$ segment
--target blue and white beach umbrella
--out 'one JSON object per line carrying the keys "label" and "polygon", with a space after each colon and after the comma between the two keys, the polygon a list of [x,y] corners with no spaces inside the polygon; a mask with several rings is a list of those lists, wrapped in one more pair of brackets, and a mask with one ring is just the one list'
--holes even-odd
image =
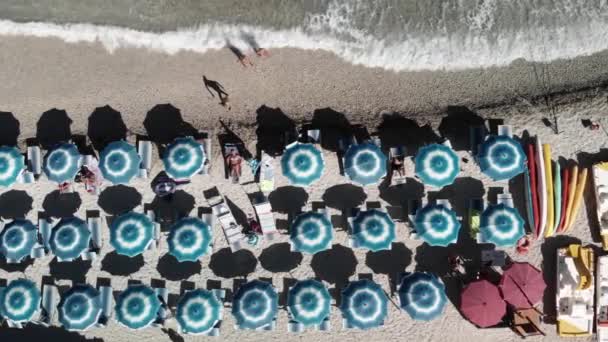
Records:
{"label": "blue and white beach umbrella", "polygon": [[390,249],[392,243],[396,237],[394,222],[386,212],[375,209],[364,211],[360,211],[354,219],[352,223],[352,237],[355,243],[358,247],[367,249],[371,251],[377,251]]}
{"label": "blue and white beach umbrella", "polygon": [[447,146],[438,144],[432,144],[421,148],[415,158],[415,172],[417,176],[424,184],[440,188],[452,184],[456,178],[460,170],[459,159],[454,150]]}
{"label": "blue and white beach umbrella", "polygon": [[37,241],[37,229],[35,225],[28,220],[22,219],[16,219],[6,225],[0,234],[0,252],[8,259],[20,261],[31,253],[32,249]]}
{"label": "blue and white beach umbrella", "polygon": [[298,215],[291,225],[290,236],[290,243],[292,244],[294,251],[310,254],[314,254],[321,251],[331,248],[333,237],[333,225],[326,215],[314,212],[308,212]]}
{"label": "blue and white beach umbrella", "polygon": [[365,330],[382,325],[387,315],[387,305],[388,299],[382,288],[373,281],[365,279],[352,282],[342,291],[342,298],[340,306],[343,317],[349,326],[356,328]]}
{"label": "blue and white beach umbrella", "polygon": [[49,180],[59,183],[68,182],[72,182],[80,169],[82,160],[81,161],[81,156],[75,144],[62,143],[58,145],[46,154],[43,166],[43,170]]}
{"label": "blue and white beach umbrella", "polygon": [[241,286],[237,291],[234,297],[233,304],[232,313],[236,320],[238,326],[242,329],[255,329],[260,328],[272,323],[276,316],[278,307],[278,296],[273,286],[269,283],[257,280],[253,280]]}
{"label": "blue and white beach umbrella", "polygon": [[163,162],[166,172],[171,178],[178,179],[188,179],[202,170],[206,157],[204,153],[202,145],[197,142],[191,137],[182,137],[174,140],[167,148],[164,153]]}
{"label": "blue and white beach umbrella", "polygon": [[288,145],[281,159],[282,172],[291,184],[301,186],[308,186],[322,177],[324,169],[324,160],[321,152],[312,144],[295,143]]}
{"label": "blue and white beach umbrella", "polygon": [[1,316],[16,323],[21,323],[30,321],[40,309],[41,296],[36,284],[30,280],[22,279],[18,279],[10,282],[8,286],[0,291],[0,316]]}
{"label": "blue and white beach umbrella", "polygon": [[88,249],[91,237],[91,233],[84,221],[78,218],[63,218],[52,230],[49,242],[51,251],[61,260],[71,260],[80,256],[84,251]]}
{"label": "blue and white beach umbrella", "polygon": [[114,141],[106,146],[100,154],[99,168],[104,178],[114,184],[128,184],[137,174],[141,163],[141,159],[135,147],[125,141]]}
{"label": "blue and white beach umbrella", "polygon": [[415,272],[407,275],[402,278],[398,292],[398,296],[401,308],[405,311],[414,319],[427,321],[435,319],[442,314],[445,305],[447,301],[444,284],[434,274],[419,272]]}
{"label": "blue and white beach umbrella", "polygon": [[524,226],[524,221],[517,209],[501,204],[488,206],[482,213],[480,220],[480,232],[482,241],[495,244],[498,247],[507,247],[516,245],[518,241],[525,235]]}
{"label": "blue and white beach umbrella", "polygon": [[435,204],[430,204],[417,211],[414,224],[417,235],[432,246],[446,246],[457,241],[461,225],[454,211],[446,206]]}
{"label": "blue and white beach umbrella", "polygon": [[387,156],[381,151],[379,147],[371,143],[364,143],[362,144],[356,144],[349,147],[344,156],[344,170],[347,176],[354,182],[364,185],[376,184],[380,179],[386,175],[387,171]]}
{"label": "blue and white beach umbrella", "polygon": [[187,217],[178,221],[172,226],[168,237],[169,253],[175,257],[179,261],[196,261],[211,250],[212,236],[210,227],[200,219],[191,217]]}
{"label": "blue and white beach umbrella", "polygon": [[310,279],[297,282],[288,292],[287,304],[287,308],[293,320],[305,326],[319,325],[330,315],[331,299],[330,293],[324,285],[318,281]]}
{"label": "blue and white beach umbrella", "polygon": [[526,157],[520,143],[508,136],[491,136],[480,146],[477,158],[481,171],[496,181],[503,180],[508,180],[524,171],[526,162]]}
{"label": "blue and white beach umbrella", "polygon": [[136,330],[144,328],[150,325],[156,318],[161,307],[161,303],[155,291],[149,287],[144,285],[139,284],[137,285],[130,285],[125,291],[121,292],[116,301],[115,309],[117,321],[130,329]]}
{"label": "blue and white beach umbrella", "polygon": [[100,294],[96,289],[89,285],[76,285],[71,288],[63,295],[58,307],[59,317],[59,321],[64,328],[71,331],[85,331],[97,323],[101,314]]}
{"label": "blue and white beach umbrella", "polygon": [[131,257],[137,256],[146,250],[154,238],[154,224],[149,217],[141,213],[130,212],[120,216],[113,221],[110,226],[110,243],[114,248],[117,253]]}
{"label": "blue and white beach umbrella", "polygon": [[211,291],[201,289],[197,289],[186,293],[181,297],[177,305],[176,314],[176,319],[182,332],[188,334],[202,334],[209,331],[221,320],[222,314],[222,304]]}
{"label": "blue and white beach umbrella", "polygon": [[15,183],[20,175],[23,171],[25,167],[24,157],[18,149],[14,147],[4,146],[0,146],[0,186],[8,187]]}

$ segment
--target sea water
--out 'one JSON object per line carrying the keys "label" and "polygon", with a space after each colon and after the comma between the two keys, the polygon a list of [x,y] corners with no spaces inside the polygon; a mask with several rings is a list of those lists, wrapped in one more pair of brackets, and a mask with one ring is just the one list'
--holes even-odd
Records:
{"label": "sea water", "polygon": [[317,49],[331,52],[350,63],[393,70],[448,70],[507,65],[518,59],[533,61],[549,61],[593,54],[608,48],[608,0],[301,0],[1,0],[0,5],[0,34],[59,38],[67,42],[100,42],[110,52],[126,47],[144,48],[171,54],[181,51],[205,52],[211,49],[221,49],[230,44],[246,52],[255,46],[271,49],[289,47],[311,50]]}

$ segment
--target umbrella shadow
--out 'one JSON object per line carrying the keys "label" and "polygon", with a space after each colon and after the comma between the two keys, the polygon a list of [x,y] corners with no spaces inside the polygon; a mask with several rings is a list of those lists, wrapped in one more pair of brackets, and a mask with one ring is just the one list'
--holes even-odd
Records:
{"label": "umbrella shadow", "polygon": [[246,148],[246,144],[244,142],[227,124],[220,120],[220,124],[224,130],[224,134],[218,134],[218,139],[221,146],[223,146],[228,143],[234,144],[239,147],[239,152],[244,159],[247,160],[253,157],[250,151]]}
{"label": "umbrella shadow", "polygon": [[176,330],[169,328],[161,328],[161,332],[162,332],[167,335],[168,338],[173,342],[184,342],[185,340]]}
{"label": "umbrella shadow", "polygon": [[43,202],[43,208],[48,216],[57,218],[72,217],[77,212],[80,207],[82,203],[80,196],[77,192],[65,193],[60,193],[59,190],[55,190],[46,196]]}
{"label": "umbrella shadow", "polygon": [[[150,139],[161,146],[171,143],[176,138],[186,136],[193,136],[198,132],[191,124],[184,121],[179,109],[168,103],[169,104],[159,104],[155,106],[148,112],[144,121],[144,126]],[[160,148],[158,153],[162,152]]]}
{"label": "umbrella shadow", "polygon": [[554,323],[556,320],[556,299],[555,295],[557,288],[556,289],[557,269],[557,249],[564,248],[572,244],[580,244],[581,240],[580,239],[568,236],[558,236],[546,238],[541,246],[541,252],[543,257],[542,270],[546,286],[543,298],[543,305],[545,317],[545,322],[550,323]]}
{"label": "umbrella shadow", "polygon": [[27,192],[19,190],[10,190],[0,195],[0,217],[6,219],[25,218],[29,212],[33,209],[33,199]]}
{"label": "umbrella shadow", "polygon": [[320,130],[321,134],[321,147],[330,151],[337,152],[339,148],[339,140],[345,137],[352,136],[353,130],[349,121],[344,114],[331,108],[322,108],[314,110],[311,124],[311,128],[316,128]]}
{"label": "umbrella shadow", "polygon": [[307,202],[309,197],[307,192],[302,187],[288,186],[284,186],[278,188],[271,192],[268,198],[273,211],[287,214],[300,212]]}
{"label": "umbrella shadow", "polygon": [[408,200],[418,200],[424,197],[425,190],[424,186],[421,182],[414,178],[406,178],[406,183],[395,186],[387,186],[379,187],[380,193],[380,197],[389,204],[393,206],[399,206],[406,207]]}
{"label": "umbrella shadow", "polygon": [[58,262],[56,257],[54,258],[49,265],[50,275],[56,279],[70,280],[74,283],[85,283],[86,279],[86,273],[90,270],[92,262],[90,260],[86,261],[79,258],[68,262]]}
{"label": "umbrella shadow", "polygon": [[70,141],[71,137],[71,128],[72,121],[65,110],[61,110],[54,108],[43,113],[37,123],[36,137],[41,146],[45,149],[49,149],[62,142]]}
{"label": "umbrella shadow", "polygon": [[383,114],[381,123],[377,128],[381,142],[384,147],[389,147],[404,146],[406,149],[406,155],[415,155],[420,147],[439,141],[439,136],[435,133],[429,124],[421,126],[415,120],[407,118],[398,113],[391,113],[389,114]]}
{"label": "umbrella shadow", "polygon": [[303,257],[301,253],[292,252],[289,243],[284,242],[272,245],[263,250],[258,259],[262,267],[267,270],[274,273],[283,272],[288,272],[296,268],[301,264]]}
{"label": "umbrella shadow", "polygon": [[296,126],[294,121],[290,118],[279,108],[271,108],[265,105],[263,105],[257,109],[256,121],[257,125],[256,133],[257,137],[256,154],[258,160],[261,155],[261,150],[272,156],[277,156],[282,154],[285,146],[296,140]]}
{"label": "umbrella shadow", "polygon": [[201,264],[199,261],[194,262],[190,261],[180,262],[172,255],[166,254],[159,259],[157,266],[157,270],[162,277],[168,280],[173,281],[185,280],[196,274],[200,274],[202,269]]}
{"label": "umbrella shadow", "polygon": [[362,187],[351,184],[339,184],[326,189],[322,198],[326,205],[328,207],[340,210],[343,210],[357,207],[363,204],[367,198],[367,195]]}
{"label": "umbrella shadow", "polygon": [[249,225],[248,221],[247,216],[243,210],[233,202],[226,196],[225,197],[226,203],[230,209],[232,213],[237,224],[242,226],[244,227]]}
{"label": "umbrella shadow", "polygon": [[255,272],[258,261],[250,250],[243,249],[233,253],[228,247],[220,250],[211,255],[209,267],[216,276],[226,278],[246,277],[251,273]]}
{"label": "umbrella shadow", "polygon": [[[0,256],[0,269],[1,269],[8,273],[17,272],[23,273],[29,266],[33,265],[34,261],[34,259],[30,258],[26,258],[20,262],[18,263],[7,263],[5,258],[4,256]],[[1,328],[0,331],[2,330]]]}
{"label": "umbrella shadow", "polygon": [[101,266],[101,270],[107,272],[112,275],[119,276],[129,276],[134,273],[140,270],[144,265],[144,259],[142,254],[138,255],[132,258],[124,255],[119,254],[114,251],[105,255],[104,259],[102,261]]}
{"label": "umbrella shadow", "polygon": [[509,180],[508,189],[513,198],[514,206],[521,215],[525,220],[526,222],[524,226],[530,233],[533,229],[528,225],[528,220],[526,219],[527,209],[526,204],[527,200],[525,192],[525,178],[523,174],[521,174]]}
{"label": "umbrella shadow", "polygon": [[464,106],[447,106],[447,115],[442,120],[439,126],[439,131],[442,137],[449,139],[454,150],[458,151],[471,149],[471,127],[484,127],[485,120],[475,112]]}
{"label": "umbrella shadow", "polygon": [[195,200],[193,196],[182,190],[176,190],[172,197],[160,197],[156,196],[150,204],[146,205],[147,209],[153,210],[157,220],[161,225],[162,231],[166,231],[174,223],[181,218],[189,215],[195,207]]}
{"label": "umbrella shadow", "polygon": [[101,192],[98,198],[98,205],[107,213],[111,215],[120,215],[133,210],[142,203],[142,196],[137,189],[123,185],[109,186]]}
{"label": "umbrella shadow", "polygon": [[44,327],[40,325],[30,324],[23,329],[0,329],[0,340],[5,341],[51,341],[74,342],[103,342],[104,340],[100,338],[88,338],[75,332],[70,332],[62,327]]}
{"label": "umbrella shadow", "polygon": [[18,138],[20,134],[20,123],[11,112],[4,112],[0,111],[0,146],[16,146],[18,142]]}
{"label": "umbrella shadow", "polygon": [[392,243],[392,249],[375,252],[369,251],[366,255],[366,264],[374,273],[387,275],[389,279],[391,291],[393,294],[396,290],[396,283],[399,274],[404,272],[406,268],[412,261],[412,251],[407,248],[403,243]]}
{"label": "umbrella shadow", "polygon": [[115,141],[126,140],[127,128],[122,118],[121,113],[117,111],[107,104],[106,106],[96,108],[91,114],[88,119],[88,127],[87,134],[92,143],[92,144],[97,151],[102,151],[108,143]]}
{"label": "umbrella shadow", "polygon": [[460,177],[455,180],[453,184],[446,186],[437,192],[429,192],[428,195],[429,201],[434,201],[438,199],[444,199],[449,198],[453,208],[457,213],[461,214],[466,213],[466,208],[467,210],[469,200],[483,198],[485,191],[484,185],[481,180],[470,177]]}
{"label": "umbrella shadow", "polygon": [[338,244],[334,244],[331,249],[317,253],[312,257],[311,265],[316,277],[322,280],[335,285],[339,289],[346,285],[350,277],[355,274],[356,266],[358,262],[352,249],[346,247]]}

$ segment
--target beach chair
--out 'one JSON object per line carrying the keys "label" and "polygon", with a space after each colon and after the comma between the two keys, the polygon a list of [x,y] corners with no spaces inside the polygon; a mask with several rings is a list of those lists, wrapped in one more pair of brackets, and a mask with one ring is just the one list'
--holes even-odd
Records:
{"label": "beach chair", "polygon": [[415,227],[415,220],[417,213],[419,209],[423,204],[421,200],[413,199],[409,200],[408,201],[408,207],[407,211],[408,215],[408,219],[411,227],[410,236],[410,238],[414,239],[418,239],[418,236]]}
{"label": "beach chair", "polygon": [[348,234],[348,243],[351,248],[356,248],[360,247],[356,240],[352,238],[352,236],[354,220],[360,211],[364,211],[366,210],[365,206],[360,207],[362,208],[352,208],[347,212]]}
{"label": "beach chair", "polygon": [[153,237],[153,241],[149,244],[147,249],[150,250],[158,248],[160,248],[161,236],[162,235],[161,230],[161,225],[156,219],[156,215],[153,209],[149,208],[145,210],[145,215],[148,216],[153,223],[154,224]]}
{"label": "beach chair", "polygon": [[100,213],[97,209],[93,211],[87,212],[87,225],[91,233],[91,241],[93,249],[98,252],[103,247],[103,243],[101,235],[101,229],[102,221],[100,217]]}
{"label": "beach chair", "polygon": [[218,220],[221,226],[228,244],[233,252],[237,251],[243,248],[243,243],[245,240],[245,236],[242,232],[242,227],[238,225],[229,207],[222,196],[216,188],[211,190],[216,194],[207,199],[214,215]]}
{"label": "beach chair", "polygon": [[497,195],[497,204],[503,204],[508,207],[514,207],[514,201],[512,195],[509,193],[503,193]]}
{"label": "beach chair", "polygon": [[273,158],[269,155],[263,152],[262,154],[260,166],[259,181],[260,191],[265,194],[267,194],[274,190],[274,171]]}
{"label": "beach chair", "polygon": [[265,196],[259,196],[256,201],[253,205],[264,237],[269,240],[273,240],[279,234],[276,228],[276,223],[273,216],[271,204]]}
{"label": "beach chair", "polygon": [[514,137],[513,136],[512,127],[511,125],[499,125],[497,135],[502,136],[506,136],[510,138]]}
{"label": "beach chair", "polygon": [[137,144],[137,149],[141,159],[141,163],[138,175],[141,178],[148,178],[149,173],[152,167],[152,141],[143,139],[138,139]]}
{"label": "beach chair", "polygon": [[34,182],[35,182],[36,179],[33,173],[30,171],[26,169],[24,169],[17,178],[17,183],[22,184],[30,184]]}
{"label": "beach chair", "polygon": [[389,159],[391,162],[391,180],[393,185],[400,185],[406,183],[405,170],[405,165],[401,164],[400,168],[403,170],[403,176],[399,175],[398,170],[394,168],[392,161],[394,158],[398,159],[403,163],[406,155],[406,150],[404,146],[398,146],[396,147],[391,147],[389,150]]}
{"label": "beach chair", "polygon": [[518,334],[522,338],[533,336],[546,335],[541,327],[542,317],[542,313],[536,308],[530,308],[524,309],[514,310],[511,321],[512,328],[516,334]]}
{"label": "beach chair", "polygon": [[38,222],[38,227],[40,235],[41,243],[47,252],[51,249],[49,244],[51,233],[52,228],[52,224],[49,220],[49,219],[45,217],[40,217],[45,215],[39,215]]}
{"label": "beach chair", "polygon": [[164,327],[166,319],[169,317],[170,311],[168,307],[168,298],[169,294],[168,289],[164,288],[154,288],[154,292],[155,291],[161,303],[161,305],[158,311],[156,320],[152,324],[153,326],[161,328]]}
{"label": "beach chair", "polygon": [[487,130],[485,126],[486,125],[478,125],[474,126],[470,126],[470,150],[472,155],[477,155],[480,144],[484,141],[486,134]]}
{"label": "beach chair", "polygon": [[113,306],[113,290],[111,286],[99,286],[98,290],[100,294],[101,314],[98,321],[96,325],[98,327],[105,327],[111,319],[114,307]]}
{"label": "beach chair", "polygon": [[205,156],[205,162],[200,172],[198,173],[204,175],[209,174],[210,165],[212,153],[212,139],[209,138],[209,134],[206,132],[198,131],[193,138],[199,143],[200,143],[203,149]]}
{"label": "beach chair", "polygon": [[485,208],[485,203],[483,199],[476,198],[478,199],[470,199],[468,207],[468,221],[470,230],[469,232],[471,237],[479,243],[482,243],[481,238],[480,229],[480,225],[481,215]]}
{"label": "beach chair", "polygon": [[42,155],[41,151],[40,146],[36,145],[31,145],[27,147],[27,154],[26,152],[27,160],[27,167],[28,171],[32,173],[35,176],[39,176],[42,172]]}
{"label": "beach chair", "polygon": [[53,324],[53,321],[55,317],[58,303],[59,301],[59,294],[57,286],[50,284],[42,284],[41,303],[41,308],[40,313],[38,318],[32,322],[47,327]]}

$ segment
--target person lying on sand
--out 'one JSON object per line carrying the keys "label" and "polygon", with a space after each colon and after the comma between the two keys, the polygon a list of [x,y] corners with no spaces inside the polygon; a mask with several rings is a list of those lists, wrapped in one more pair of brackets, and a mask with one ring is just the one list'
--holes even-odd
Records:
{"label": "person lying on sand", "polygon": [[226,108],[227,108],[229,112],[231,110],[231,106],[229,100],[229,96],[227,95],[225,96],[220,98],[220,105],[221,105]]}
{"label": "person lying on sand", "polygon": [[254,51],[258,57],[270,57],[270,54],[267,49],[259,47],[255,47],[254,50]]}
{"label": "person lying on sand", "polygon": [[249,66],[253,67],[254,65],[251,61],[247,55],[241,54],[242,55],[238,55],[238,62],[240,62],[245,69],[249,64]]}

